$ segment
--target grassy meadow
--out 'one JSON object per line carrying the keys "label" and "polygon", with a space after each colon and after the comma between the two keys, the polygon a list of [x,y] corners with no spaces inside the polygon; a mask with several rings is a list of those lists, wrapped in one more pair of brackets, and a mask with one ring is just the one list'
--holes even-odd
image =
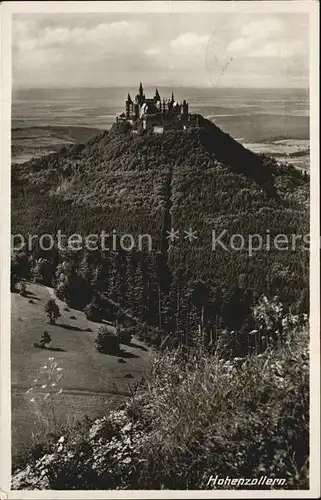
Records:
{"label": "grassy meadow", "polygon": [[[12,415],[12,449],[13,459],[33,442],[43,437],[47,432],[55,431],[51,406],[48,399],[44,399],[48,388],[41,388],[40,367],[47,365],[49,356],[54,358],[59,367],[63,368],[61,380],[57,384],[57,391],[63,389],[62,393],[54,396],[54,412],[57,425],[71,424],[85,416],[92,417],[98,416],[114,406],[131,392],[130,387],[137,383],[146,369],[152,352],[139,341],[133,341],[130,346],[121,346],[123,351],[119,356],[101,354],[95,349],[94,340],[100,324],[88,321],[83,312],[67,308],[63,302],[56,298],[61,314],[55,325],[50,325],[44,309],[45,304],[53,295],[52,289],[41,285],[27,283],[27,296],[23,297],[16,293],[12,294],[12,307],[11,328],[12,332],[11,349]],[[35,348],[33,344],[38,341],[45,329],[53,339],[46,349]],[[125,363],[119,363],[120,356]],[[26,394],[29,388],[34,389]]]}

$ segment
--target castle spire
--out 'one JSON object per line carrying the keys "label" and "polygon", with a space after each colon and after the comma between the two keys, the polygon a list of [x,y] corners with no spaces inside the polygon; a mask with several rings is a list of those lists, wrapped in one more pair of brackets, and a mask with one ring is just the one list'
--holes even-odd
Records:
{"label": "castle spire", "polygon": [[128,103],[132,103],[133,102],[131,98],[130,93],[128,93],[127,101]]}
{"label": "castle spire", "polygon": [[139,90],[139,94],[142,98],[143,94],[143,87],[142,82],[140,82]]}
{"label": "castle spire", "polygon": [[155,101],[157,102],[161,100],[159,92],[156,86],[155,97]]}
{"label": "castle spire", "polygon": [[174,98],[174,94],[172,91],[171,102],[174,103],[175,99]]}

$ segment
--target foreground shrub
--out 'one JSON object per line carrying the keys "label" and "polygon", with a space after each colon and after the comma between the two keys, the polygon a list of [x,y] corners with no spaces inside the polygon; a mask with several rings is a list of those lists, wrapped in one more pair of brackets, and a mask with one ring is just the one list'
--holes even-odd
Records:
{"label": "foreground shrub", "polygon": [[103,325],[99,327],[95,341],[95,345],[97,350],[102,353],[114,353],[119,351],[119,346],[120,342],[118,336],[110,331],[107,326]]}
{"label": "foreground shrub", "polygon": [[152,484],[154,488],[171,488],[175,477],[175,488],[205,488],[208,480],[213,471],[220,476],[239,477],[256,477],[263,476],[286,478],[288,488],[308,488],[307,466],[309,451],[309,377],[307,339],[302,334],[300,339],[296,338],[293,346],[289,343],[281,348],[243,359],[235,358],[229,361],[198,355],[184,359],[184,353],[167,354],[158,359],[153,366],[151,385],[140,414],[145,426],[150,426],[150,432],[141,453],[148,464],[149,478],[141,484],[142,489]]}
{"label": "foreground shrub", "polygon": [[292,341],[261,354],[225,361],[217,354],[211,357],[197,351],[187,351],[182,348],[161,354],[154,360],[148,381],[122,408],[96,420],[80,441],[73,433],[61,437],[48,453],[13,476],[13,489],[110,489],[206,489],[211,474],[233,478],[259,478],[263,476],[286,479],[286,489],[308,489],[309,421],[309,373],[308,340],[306,332],[296,333]]}

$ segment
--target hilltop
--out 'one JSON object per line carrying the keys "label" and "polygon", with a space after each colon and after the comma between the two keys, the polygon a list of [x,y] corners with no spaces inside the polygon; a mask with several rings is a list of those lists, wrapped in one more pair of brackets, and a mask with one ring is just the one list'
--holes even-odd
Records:
{"label": "hilltop", "polygon": [[[231,283],[240,272],[249,273],[251,282],[263,288],[268,280],[272,283],[276,274],[287,275],[285,286],[293,299],[300,279],[300,262],[303,256],[300,250],[300,260],[294,257],[295,252],[258,252],[250,259],[242,252],[211,251],[211,232],[214,228],[217,234],[225,229],[231,234],[240,233],[244,235],[260,233],[263,237],[268,229],[272,234],[308,233],[308,179],[290,166],[280,166],[272,159],[252,153],[208,120],[201,118],[201,126],[184,131],[169,131],[161,135],[133,135],[126,124],[115,124],[109,132],[105,132],[83,144],[63,148],[60,152],[29,161],[23,165],[15,165],[12,174],[12,233],[55,233],[58,228],[70,235],[74,232],[85,234],[116,230],[117,234],[130,233],[134,235],[148,233],[152,236],[155,249],[164,249],[166,230],[172,227],[181,231],[190,228],[197,230],[198,239],[191,244],[184,239],[174,244],[170,251],[171,266],[177,267],[181,264],[199,278],[210,273],[213,284]],[[258,275],[257,267],[265,271]]]}
{"label": "hilltop", "polygon": [[[22,166],[15,166],[13,174],[13,199],[16,199],[15,181],[19,179],[25,182],[24,194],[28,193],[32,186],[33,196],[38,190],[43,190],[44,194],[75,205],[82,203],[89,208],[100,207],[104,210],[126,210],[130,206],[131,210],[141,210],[148,220],[150,211],[158,215],[163,213],[167,201],[172,206],[171,214],[175,217],[176,201],[184,202],[192,190],[199,190],[201,182],[203,188],[211,184],[207,189],[209,195],[215,193],[218,197],[223,186],[227,196],[236,194],[235,187],[251,191],[247,197],[242,192],[237,203],[244,212],[260,206],[286,207],[286,194],[308,186],[304,178],[291,167],[282,168],[268,158],[252,153],[209,121],[202,118],[201,126],[184,131],[171,130],[161,135],[133,135],[126,124],[115,124],[110,131],[95,137],[86,143],[65,147],[57,153],[29,161]],[[206,203],[208,212],[217,214],[226,212],[226,208],[222,202],[213,207],[213,202]],[[62,229],[67,229],[67,215]],[[126,218],[124,229],[128,229],[128,223]],[[156,230],[158,221],[152,220]],[[228,212],[232,206],[228,203]],[[248,204],[244,203],[248,197]]]}

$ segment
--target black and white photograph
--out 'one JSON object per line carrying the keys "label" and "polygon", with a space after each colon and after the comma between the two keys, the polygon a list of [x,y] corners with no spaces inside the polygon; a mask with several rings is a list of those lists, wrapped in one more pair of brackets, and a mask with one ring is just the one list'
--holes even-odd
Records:
{"label": "black and white photograph", "polygon": [[317,92],[318,3],[311,1],[178,2],[4,2],[2,13],[2,216],[4,235],[2,239],[1,424],[3,445],[0,488],[8,499],[68,498],[70,492],[83,492],[82,498],[135,498],[163,498],[202,492],[203,498],[297,497],[316,498],[320,495],[319,398],[319,216],[318,199]]}

